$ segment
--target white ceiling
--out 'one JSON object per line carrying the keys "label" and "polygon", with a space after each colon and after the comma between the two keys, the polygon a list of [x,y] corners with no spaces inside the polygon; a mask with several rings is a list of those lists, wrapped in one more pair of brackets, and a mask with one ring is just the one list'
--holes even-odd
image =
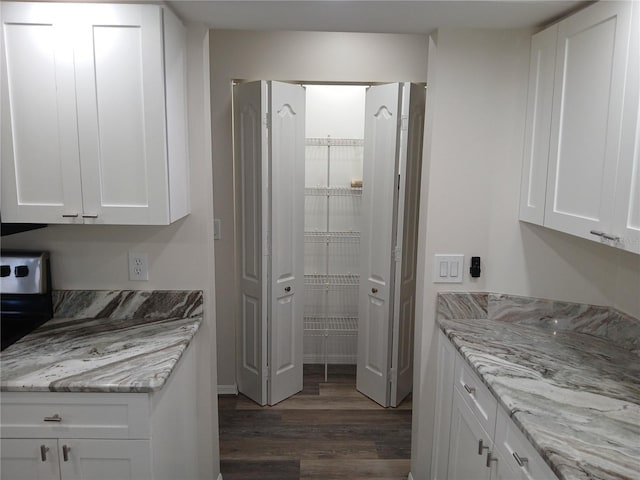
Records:
{"label": "white ceiling", "polygon": [[166,1],[185,22],[200,22],[217,29],[280,30],[361,32],[384,33],[429,33],[439,27],[513,28],[543,25],[581,6],[593,2],[556,0],[468,1],[447,0],[433,1],[372,1],[366,0],[346,1],[332,0],[276,1],[264,0],[260,1],[238,0],[215,1],[174,0]]}

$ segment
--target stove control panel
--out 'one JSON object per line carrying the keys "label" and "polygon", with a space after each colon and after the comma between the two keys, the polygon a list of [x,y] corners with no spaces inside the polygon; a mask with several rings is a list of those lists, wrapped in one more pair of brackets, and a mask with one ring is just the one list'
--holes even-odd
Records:
{"label": "stove control panel", "polygon": [[8,251],[3,249],[0,254],[0,293],[5,294],[42,294],[49,292],[49,252]]}

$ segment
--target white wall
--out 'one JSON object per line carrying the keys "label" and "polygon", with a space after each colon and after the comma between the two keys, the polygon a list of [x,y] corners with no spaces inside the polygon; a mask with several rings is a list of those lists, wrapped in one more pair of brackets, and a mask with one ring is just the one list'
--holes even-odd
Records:
{"label": "white wall", "polygon": [[[204,291],[205,320],[198,335],[199,345],[203,345],[198,360],[198,414],[202,424],[212,427],[202,429],[200,441],[201,470],[206,473],[203,478],[216,477],[219,471],[217,405],[216,385],[215,322],[213,237],[213,221],[212,180],[208,77],[208,30],[202,27],[193,26],[188,28],[188,49],[187,53],[188,77],[189,138],[191,185],[191,214],[172,225],[163,227],[58,225],[2,238],[2,248],[45,249],[51,252],[53,287],[59,289],[170,289],[186,290],[197,289]],[[128,281],[128,251],[147,252],[149,256],[149,282]]]}
{"label": "white wall", "polygon": [[[422,294],[416,317],[422,320],[417,327],[416,364],[414,395],[415,402],[412,444],[412,472],[415,479],[427,478],[432,441],[435,375],[433,346],[435,326],[435,300],[437,292],[446,290],[490,291],[615,306],[636,316],[640,315],[640,257],[585,240],[518,221],[519,190],[526,102],[530,31],[466,30],[443,29],[437,32],[433,49],[429,55],[429,81],[427,105],[425,168],[423,182],[427,189],[421,200],[421,232],[420,241],[426,278],[422,279]],[[467,274],[463,284],[433,284],[431,279],[434,253],[464,253],[466,270],[471,255],[482,256],[482,277],[472,280]]]}
{"label": "white wall", "polygon": [[407,81],[424,82],[426,78],[427,36],[418,35],[361,34],[351,33],[242,31],[235,30],[212,30],[211,35],[211,56],[214,201],[217,218],[221,218],[222,238],[216,242],[216,276],[218,356],[218,385],[235,385],[235,301],[233,217],[233,179],[231,114],[231,79],[260,80],[295,80],[303,82],[347,82],[358,83]]}
{"label": "white wall", "polygon": [[359,139],[364,138],[364,119],[366,87],[362,86],[338,85],[306,85],[306,119],[305,129],[306,137],[311,138],[325,137]]}

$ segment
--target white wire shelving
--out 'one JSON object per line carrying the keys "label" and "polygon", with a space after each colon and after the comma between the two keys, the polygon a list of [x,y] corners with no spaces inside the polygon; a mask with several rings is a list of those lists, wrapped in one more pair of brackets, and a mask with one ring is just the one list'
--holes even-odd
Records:
{"label": "white wire shelving", "polygon": [[362,139],[335,138],[328,137],[324,137],[320,138],[305,138],[305,146],[353,146],[360,147],[364,145],[364,140]]}
{"label": "white wire shelving", "polygon": [[347,231],[343,232],[338,232],[308,231],[304,233],[305,242],[310,243],[360,243],[360,232]]}
{"label": "white wire shelving", "polygon": [[348,287],[359,287],[359,275],[353,274],[304,274],[305,287],[314,288]]}
{"label": "white wire shelving", "polygon": [[305,195],[308,196],[362,196],[362,187],[305,187]]}

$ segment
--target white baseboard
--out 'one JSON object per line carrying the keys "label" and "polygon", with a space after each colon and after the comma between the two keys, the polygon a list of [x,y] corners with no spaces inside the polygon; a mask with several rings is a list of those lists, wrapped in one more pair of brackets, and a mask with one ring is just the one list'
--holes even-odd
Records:
{"label": "white baseboard", "polygon": [[409,472],[408,477],[408,479],[406,480],[413,480],[413,476],[412,476],[411,472]]}
{"label": "white baseboard", "polygon": [[[218,395],[237,395],[238,393],[237,385],[233,384],[234,385],[218,385],[217,388]],[[221,480],[221,478],[217,480]]]}

